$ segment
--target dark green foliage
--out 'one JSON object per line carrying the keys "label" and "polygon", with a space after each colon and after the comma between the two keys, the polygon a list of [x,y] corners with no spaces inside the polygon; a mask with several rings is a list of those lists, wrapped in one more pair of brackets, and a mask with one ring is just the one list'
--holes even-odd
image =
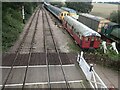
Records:
{"label": "dark green foliage", "polygon": [[21,33],[23,29],[23,26],[22,13],[21,8],[23,4],[25,8],[25,14],[30,16],[32,13],[37,4],[33,3],[29,3],[17,2],[5,2],[3,3],[2,4],[2,47],[3,51],[5,51],[10,47],[12,46],[15,41],[16,41],[19,36],[20,32]]}
{"label": "dark green foliage", "polygon": [[92,10],[93,7],[90,2],[66,2],[66,6],[73,9],[79,11],[77,12],[88,13]]}
{"label": "dark green foliage", "polygon": [[49,3],[55,6],[59,7],[59,8],[64,6],[64,3],[60,2],[51,2]]}
{"label": "dark green foliage", "polygon": [[110,15],[110,20],[113,22],[120,24],[120,10],[118,11],[113,11]]}

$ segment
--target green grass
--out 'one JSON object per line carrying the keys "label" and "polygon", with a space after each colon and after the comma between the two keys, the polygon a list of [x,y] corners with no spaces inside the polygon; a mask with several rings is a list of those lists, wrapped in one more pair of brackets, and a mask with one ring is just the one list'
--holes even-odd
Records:
{"label": "green grass", "polygon": [[80,52],[81,51],[80,47],[75,44],[76,43],[70,43],[72,44],[68,43],[68,47],[70,48],[70,52]]}
{"label": "green grass", "polygon": [[[2,24],[2,51],[4,52],[8,50],[13,44],[17,39],[22,31],[23,29],[23,27],[22,20],[19,19],[23,16],[20,15],[20,12],[16,11],[12,9],[13,10],[9,9],[8,10],[8,11],[4,13],[3,11],[3,14],[2,21],[3,19]],[[18,17],[20,18],[17,18]]]}
{"label": "green grass", "polygon": [[115,61],[116,61],[120,60],[120,54],[118,54],[114,51],[112,50],[108,50],[107,53],[104,53],[103,49],[99,49],[101,48],[97,49],[96,48],[95,53],[96,53],[101,56],[102,54],[104,57],[108,57],[108,59]]}

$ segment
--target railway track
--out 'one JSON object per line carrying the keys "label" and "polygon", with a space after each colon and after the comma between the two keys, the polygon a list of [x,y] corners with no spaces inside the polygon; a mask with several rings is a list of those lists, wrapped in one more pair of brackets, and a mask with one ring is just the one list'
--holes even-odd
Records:
{"label": "railway track", "polygon": [[[53,52],[57,54],[58,58],[56,62],[59,62],[59,66],[60,65],[64,80],[65,80],[66,88],[69,90],[70,90],[70,87],[68,82],[66,78],[65,72],[64,71],[62,62],[61,58],[60,53],[56,44],[56,42],[53,35],[52,30],[50,26],[50,25],[47,14],[44,8],[43,9],[43,13],[42,11],[43,15],[42,14],[43,18],[43,26],[44,24],[43,28],[44,32],[43,30],[44,34],[44,49],[46,50],[44,50],[46,53],[46,62],[48,69],[47,67],[48,75],[48,84],[49,88],[52,88],[50,81],[51,80],[50,76],[51,78],[50,73],[50,67],[48,66],[52,63],[49,61],[49,54],[50,56],[52,51]],[[51,41],[49,41],[53,43],[50,45],[51,47],[48,46],[47,40],[48,36],[50,38],[51,36]],[[46,26],[47,24],[47,28]],[[49,31],[49,35],[48,33]]]}
{"label": "railway track", "polygon": [[31,44],[29,51],[28,61],[27,62],[27,66],[25,71],[24,82],[23,80],[23,85],[22,90],[24,88],[25,82],[27,71],[29,64],[32,53],[33,44],[36,31],[37,24],[39,15],[40,8],[38,7],[35,12],[28,27],[21,42],[19,45],[19,46],[16,51],[15,53],[16,53],[13,59],[13,62],[12,62],[10,70],[4,82],[3,83],[2,90],[6,89],[5,88],[5,86],[8,80],[10,75],[13,71],[13,69],[14,65],[17,60],[17,59],[20,54],[21,48],[22,50],[22,45],[23,45],[30,30],[30,26],[31,27],[33,23],[31,22],[34,20],[35,16],[37,16],[36,25],[35,23],[35,28],[32,39]]}
{"label": "railway track", "polygon": [[[78,87],[82,87],[82,86],[78,84],[83,80],[80,79],[82,79],[79,74],[75,68],[75,65],[73,64],[76,59],[75,55],[72,56],[71,54],[62,53],[60,52],[56,43],[55,37],[54,37],[52,28],[49,20],[50,20],[47,11],[42,8],[38,8],[34,14],[23,38],[21,43],[16,51],[16,54],[12,53],[13,54],[5,54],[7,55],[3,57],[3,62],[1,67],[3,70],[3,83],[0,87],[2,87],[2,90],[11,88],[20,88],[23,90],[27,88],[33,88],[37,86],[37,88],[46,88],[50,89],[57,88],[65,88],[69,90],[72,86],[76,86],[77,83]],[[35,37],[40,34],[37,33],[39,24],[38,21],[40,16],[42,16],[43,26],[41,25],[43,28],[39,31],[43,32],[43,37],[41,42],[43,42],[44,50],[44,51],[41,49],[36,50],[38,51],[42,50],[44,52],[34,52]],[[28,43],[28,51],[24,53],[23,51]],[[76,84],[73,85],[74,81]],[[37,45],[41,45],[43,44],[39,44]],[[31,35],[30,37],[28,36]],[[73,62],[72,60],[73,57]],[[32,30],[31,28],[32,26]],[[29,40],[29,44],[28,42]]]}

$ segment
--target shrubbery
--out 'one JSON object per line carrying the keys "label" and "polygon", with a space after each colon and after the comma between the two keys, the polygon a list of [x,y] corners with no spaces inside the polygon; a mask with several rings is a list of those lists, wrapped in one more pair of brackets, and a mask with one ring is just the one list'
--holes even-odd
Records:
{"label": "shrubbery", "polygon": [[113,11],[110,15],[110,19],[112,22],[116,22],[116,23],[120,24],[120,10],[118,11]]}
{"label": "shrubbery", "polygon": [[28,1],[28,3],[18,2],[7,2],[2,3],[2,50],[5,51],[10,47],[12,46],[15,41],[16,41],[19,36],[19,35],[22,31],[23,30],[22,15],[21,8],[23,4],[25,8],[25,14],[26,16],[24,17],[27,17],[26,20],[28,19],[37,5],[38,4],[33,3],[29,3]]}

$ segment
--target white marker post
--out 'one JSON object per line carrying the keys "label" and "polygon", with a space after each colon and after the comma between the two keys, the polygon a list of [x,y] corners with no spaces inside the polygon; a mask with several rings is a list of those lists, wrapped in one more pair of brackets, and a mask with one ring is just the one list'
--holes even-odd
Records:
{"label": "white marker post", "polygon": [[24,6],[22,6],[22,10],[23,22],[25,25],[25,15],[24,10]]}
{"label": "white marker post", "polygon": [[117,54],[119,54],[119,53],[116,47],[116,43],[115,42],[111,42],[113,43],[111,44],[114,51],[116,51]]}
{"label": "white marker post", "polygon": [[104,53],[107,53],[107,50],[106,41],[103,41],[102,44],[104,51]]}

